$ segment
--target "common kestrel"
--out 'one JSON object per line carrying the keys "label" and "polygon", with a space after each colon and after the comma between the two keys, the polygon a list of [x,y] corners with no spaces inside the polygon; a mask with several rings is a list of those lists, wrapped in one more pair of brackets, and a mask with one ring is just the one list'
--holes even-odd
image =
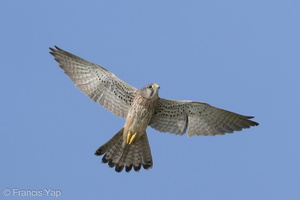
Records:
{"label": "common kestrel", "polygon": [[202,135],[207,136],[222,135],[226,133],[230,133],[254,126],[258,126],[257,122],[250,120],[252,117],[238,114],[211,106],[209,104],[193,101],[184,101],[164,99],[158,96],[159,85],[155,83],[150,84],[141,89],[136,88],[123,81],[106,69],[98,65],[83,59],[55,46],[55,48],[50,48],[52,54],[59,65],[80,90],[93,100],[114,114],[118,116],[126,119],[124,126],[107,142],[96,150],[95,155],[99,156],[105,154],[102,159],[102,163],[108,163],[109,167],[115,167],[116,172],[120,172],[125,168],[128,173],[133,167],[135,171],[139,171],[142,165],[145,169],[152,168],[153,164],[152,157],[146,131],[147,125],[161,132],[167,132],[179,135],[183,135],[188,129],[188,137]]}

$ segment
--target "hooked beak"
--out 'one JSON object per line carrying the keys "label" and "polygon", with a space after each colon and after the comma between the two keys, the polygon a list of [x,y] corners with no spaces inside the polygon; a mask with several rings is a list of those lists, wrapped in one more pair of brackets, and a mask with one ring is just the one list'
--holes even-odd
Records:
{"label": "hooked beak", "polygon": [[160,87],[157,83],[153,83],[153,85],[152,86],[158,89],[160,89]]}

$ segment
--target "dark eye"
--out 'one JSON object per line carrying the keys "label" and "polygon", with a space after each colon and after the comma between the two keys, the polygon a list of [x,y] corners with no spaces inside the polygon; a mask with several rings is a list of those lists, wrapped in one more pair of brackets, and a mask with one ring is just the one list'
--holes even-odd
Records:
{"label": "dark eye", "polygon": [[152,85],[148,86],[149,89],[153,88],[152,87]]}

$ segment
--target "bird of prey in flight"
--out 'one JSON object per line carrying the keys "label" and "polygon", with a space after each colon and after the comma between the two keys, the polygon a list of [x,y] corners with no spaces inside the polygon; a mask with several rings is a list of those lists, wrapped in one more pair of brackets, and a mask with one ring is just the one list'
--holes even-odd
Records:
{"label": "bird of prey in flight", "polygon": [[206,136],[222,135],[226,133],[230,133],[254,126],[259,124],[251,120],[252,116],[246,116],[231,112],[223,109],[217,108],[205,103],[195,101],[183,100],[173,100],[161,98],[157,95],[160,87],[157,83],[153,83],[146,85],[143,89],[138,89],[128,84],[106,69],[98,65],[83,59],[55,46],[55,48],[50,48],[52,54],[59,65],[80,90],[93,100],[114,114],[125,119],[125,124],[111,139],[96,150],[95,155],[99,156],[103,154],[102,163],[108,163],[109,167],[115,167],[115,171],[120,172],[125,168],[128,173],[132,168],[136,171],[140,170],[142,165],[144,169],[150,169],[153,165],[152,157],[146,132],[146,128],[149,126],[161,132],[167,132],[179,135],[183,135],[187,132],[188,136],[197,136],[201,135]]}

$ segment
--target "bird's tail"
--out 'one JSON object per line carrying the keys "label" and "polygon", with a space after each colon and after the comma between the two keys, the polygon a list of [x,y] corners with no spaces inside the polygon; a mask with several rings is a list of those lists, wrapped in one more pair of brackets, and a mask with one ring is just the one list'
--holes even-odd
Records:
{"label": "bird's tail", "polygon": [[144,134],[133,143],[131,144],[127,144],[122,148],[123,140],[123,132],[124,128],[123,128],[113,136],[110,140],[100,147],[99,147],[95,153],[95,155],[99,156],[105,154],[102,159],[102,163],[108,163],[109,167],[115,167],[115,171],[121,172],[125,166],[126,172],[129,172],[133,167],[135,171],[140,171],[141,165],[145,169],[151,168],[153,164],[150,147],[146,133]]}

